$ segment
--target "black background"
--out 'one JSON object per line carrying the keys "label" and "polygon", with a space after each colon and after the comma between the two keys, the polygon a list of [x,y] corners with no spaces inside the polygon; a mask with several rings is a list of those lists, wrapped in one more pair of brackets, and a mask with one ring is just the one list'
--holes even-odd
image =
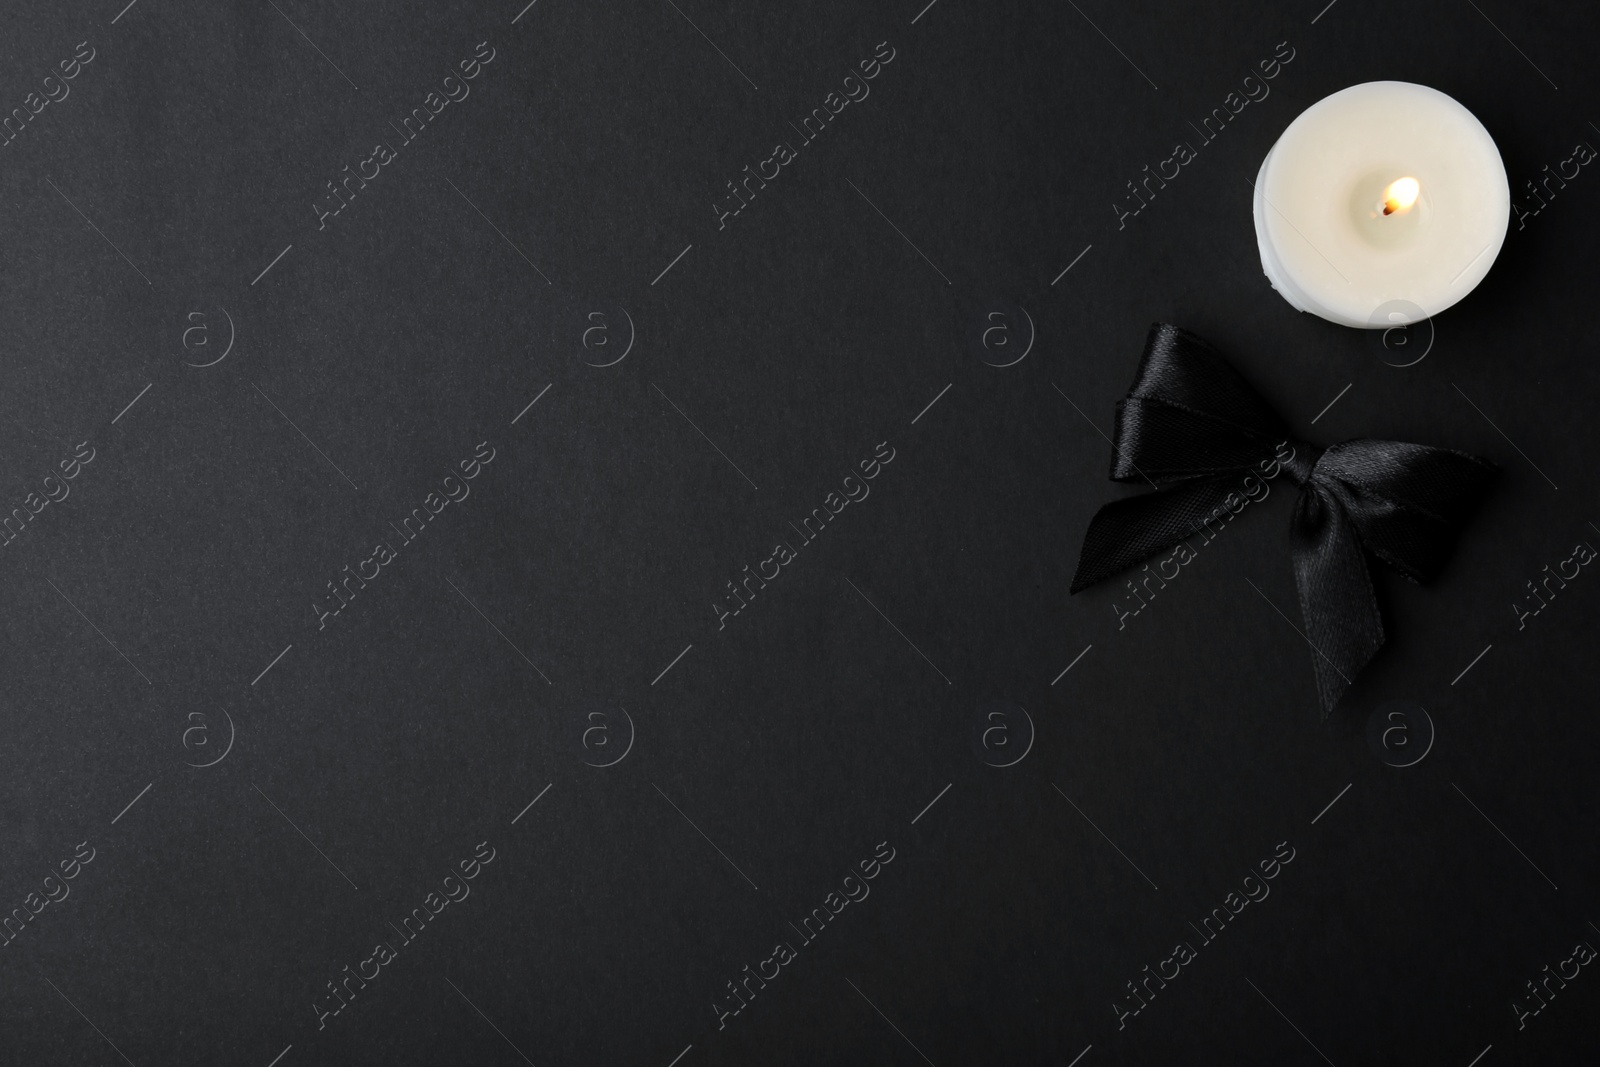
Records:
{"label": "black background", "polygon": [[[1510,236],[1484,285],[1440,318],[1428,358],[1406,369],[1371,336],[1293,312],[1261,277],[1248,183],[1288,121],[1331,91],[1376,78],[1435,85],[1475,111],[1501,146],[1514,194],[1596,131],[1595,15],[1576,4],[1447,1],[1178,4],[574,2],[438,4],[28,0],[3,12],[0,102],[8,113],[85,39],[97,55],[0,155],[3,510],[8,513],[85,439],[96,459],[1,552],[0,908],[17,908],[83,840],[96,858],[0,952],[0,1058],[9,1063],[811,1064],[816,1063],[1590,1063],[1600,977],[1587,968],[1521,1030],[1511,1003],[1582,940],[1599,945],[1588,571],[1519,631],[1511,603],[1594,528],[1592,244],[1600,228],[1600,179],[1586,169]],[[1441,581],[1425,590],[1378,572],[1391,640],[1329,722],[1320,721],[1285,540],[1289,486],[1247,512],[1121,631],[1114,584],[1066,595],[1083,528],[1114,487],[1104,437],[1153,319],[1181,322],[1219,344],[1304,437],[1409,439],[1493,457],[1506,473]],[[349,607],[319,630],[312,603],[485,440],[496,459]],[[325,230],[310,206],[483,40],[496,58]],[[720,631],[713,603],[883,441],[896,457],[824,533]],[[498,858],[347,1007],[319,1028],[315,1003],[483,840]],[[719,1028],[714,1003],[884,840],[896,858],[746,1009]],[[751,204],[719,230],[714,204],[882,41],[895,59]],[[1113,1003],[1284,840],[1296,859],[1122,1030]],[[1166,190],[1120,228],[1113,203],[1285,41],[1294,58]],[[1396,769],[1367,742],[1368,719],[1387,700],[1421,702],[1437,733],[1423,761]],[[1022,362],[995,368],[968,341],[994,299],[1025,308],[1036,338]],[[1037,732],[1026,758],[1003,770],[975,740],[989,699],[1019,704]],[[597,309],[620,346],[619,306],[635,326],[629,357],[606,369],[583,339]]]}

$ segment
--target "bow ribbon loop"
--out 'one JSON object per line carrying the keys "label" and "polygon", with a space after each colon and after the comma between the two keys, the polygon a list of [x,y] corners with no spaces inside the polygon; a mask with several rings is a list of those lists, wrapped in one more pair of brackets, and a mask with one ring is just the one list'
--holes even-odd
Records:
{"label": "bow ribbon loop", "polygon": [[1438,576],[1453,550],[1458,531],[1485,496],[1499,469],[1489,461],[1448,449],[1362,438],[1324,448],[1294,439],[1284,422],[1222,355],[1198,336],[1166,323],[1153,325],[1132,389],[1117,407],[1111,479],[1149,484],[1158,491],[1111,502],[1098,510],[1086,533],[1071,591],[1076,593],[1240,512],[1250,495],[1248,477],[1271,478],[1283,473],[1300,489],[1289,529],[1299,600],[1313,654],[1319,696],[1325,717],[1384,642],[1384,630],[1365,556],[1373,555],[1414,582],[1425,583]]}

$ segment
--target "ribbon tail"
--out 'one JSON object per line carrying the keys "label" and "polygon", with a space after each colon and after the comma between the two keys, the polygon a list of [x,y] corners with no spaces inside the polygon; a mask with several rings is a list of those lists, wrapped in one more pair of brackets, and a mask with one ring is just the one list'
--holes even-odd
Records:
{"label": "ribbon tail", "polygon": [[1360,536],[1339,498],[1315,483],[1308,483],[1301,491],[1291,523],[1291,544],[1298,594],[1308,642],[1312,645],[1317,686],[1324,719],[1329,716],[1344,693],[1385,642],[1384,630]]}
{"label": "ribbon tail", "polygon": [[1085,535],[1070,593],[1074,594],[1183,540],[1212,521],[1220,528],[1234,517],[1224,503],[1237,476],[1231,473],[1104,504],[1093,518]]}

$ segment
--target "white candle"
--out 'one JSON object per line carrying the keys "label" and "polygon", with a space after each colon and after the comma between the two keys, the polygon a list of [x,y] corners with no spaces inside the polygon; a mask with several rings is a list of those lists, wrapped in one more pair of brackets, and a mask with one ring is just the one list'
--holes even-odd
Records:
{"label": "white candle", "polygon": [[1358,84],[1319,101],[1293,121],[1265,158],[1255,183],[1254,216],[1263,269],[1275,289],[1295,308],[1353,328],[1385,328],[1417,321],[1445,310],[1471,291],[1489,271],[1507,232],[1510,213],[1509,183],[1496,145],[1477,118],[1451,97],[1425,86],[1389,81]]}

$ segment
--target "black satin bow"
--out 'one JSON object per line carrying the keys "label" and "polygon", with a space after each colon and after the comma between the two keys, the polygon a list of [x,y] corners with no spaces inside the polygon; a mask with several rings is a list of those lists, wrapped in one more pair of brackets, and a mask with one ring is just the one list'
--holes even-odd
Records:
{"label": "black satin bow", "polygon": [[[1118,403],[1111,477],[1116,481],[1166,483],[1158,492],[1111,502],[1098,510],[1086,533],[1071,591],[1075,593],[1195,534],[1208,522],[1242,509],[1244,477],[1275,458],[1300,490],[1291,521],[1290,539],[1301,609],[1313,656],[1324,718],[1384,642],[1384,631],[1364,553],[1370,552],[1414,582],[1425,583],[1439,574],[1453,547],[1458,529],[1484,497],[1499,468],[1487,461],[1461,452],[1399,442],[1359,439],[1325,448],[1293,440],[1284,422],[1217,351],[1199,337],[1170,324],[1153,325],[1138,374],[1127,398]],[[1293,445],[1292,460],[1275,450],[1285,441]]]}

